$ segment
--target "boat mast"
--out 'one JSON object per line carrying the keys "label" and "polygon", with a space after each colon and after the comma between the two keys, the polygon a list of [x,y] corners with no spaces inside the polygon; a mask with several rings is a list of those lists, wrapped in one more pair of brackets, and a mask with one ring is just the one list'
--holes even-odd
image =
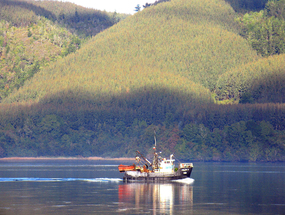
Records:
{"label": "boat mast", "polygon": [[154,149],[156,149],[156,132],[154,128],[154,135],[155,147]]}
{"label": "boat mast", "polygon": [[154,151],[154,155],[153,162],[152,167],[153,165],[153,170],[158,170],[159,169],[158,164],[158,155],[156,151],[156,132],[154,128],[154,136],[155,146],[153,147]]}

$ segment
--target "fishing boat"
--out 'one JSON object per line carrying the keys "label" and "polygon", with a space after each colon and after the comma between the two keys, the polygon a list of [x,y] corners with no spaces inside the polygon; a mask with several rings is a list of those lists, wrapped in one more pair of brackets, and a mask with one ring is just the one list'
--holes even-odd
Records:
{"label": "fishing boat", "polygon": [[126,182],[139,181],[151,182],[168,181],[182,179],[186,178],[190,178],[191,173],[193,168],[193,163],[179,163],[179,167],[175,167],[175,163],[174,154],[170,155],[169,159],[163,158],[157,153],[156,148],[156,135],[155,138],[155,146],[153,147],[154,153],[153,161],[151,162],[141,153],[137,150],[135,159],[137,164],[129,165],[119,165],[118,168],[120,172],[124,172],[123,180]]}

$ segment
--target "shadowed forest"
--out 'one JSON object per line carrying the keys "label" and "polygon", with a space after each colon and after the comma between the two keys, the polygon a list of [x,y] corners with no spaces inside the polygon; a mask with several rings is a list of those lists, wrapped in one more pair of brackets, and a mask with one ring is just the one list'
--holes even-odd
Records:
{"label": "shadowed forest", "polygon": [[285,161],[285,107],[283,103],[285,94],[285,70],[284,65],[285,53],[285,1],[225,0],[182,0],[158,1],[133,15],[109,13],[83,8],[73,4],[54,1],[2,1],[0,27],[0,76],[1,103],[0,108],[0,157],[25,156],[78,156],[133,157],[137,149],[151,157],[154,140],[154,130],[156,130],[159,150],[166,155],[170,153],[183,160],[217,161]]}

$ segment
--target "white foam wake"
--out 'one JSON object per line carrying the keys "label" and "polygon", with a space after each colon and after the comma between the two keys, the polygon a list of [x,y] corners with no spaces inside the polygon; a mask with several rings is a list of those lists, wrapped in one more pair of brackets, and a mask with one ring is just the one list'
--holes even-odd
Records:
{"label": "white foam wake", "polygon": [[185,179],[171,180],[174,182],[182,183],[186,184],[190,184],[194,183],[195,180],[192,178],[183,178]]}
{"label": "white foam wake", "polygon": [[123,181],[123,179],[117,178],[96,178],[92,179],[87,179],[83,181],[94,182],[119,182]]}
{"label": "white foam wake", "polygon": [[118,182],[122,181],[122,179],[116,178],[90,178],[92,179],[84,178],[0,178],[0,182],[20,182],[18,181],[27,182],[61,182],[78,181],[95,182]]}

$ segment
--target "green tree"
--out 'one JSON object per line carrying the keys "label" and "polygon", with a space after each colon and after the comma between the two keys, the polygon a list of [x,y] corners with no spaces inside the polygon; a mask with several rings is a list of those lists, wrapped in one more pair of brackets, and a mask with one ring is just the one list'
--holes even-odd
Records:
{"label": "green tree", "polygon": [[284,20],[285,20],[285,0],[271,0],[266,4],[265,11],[265,12],[267,16],[273,16],[279,19]]}
{"label": "green tree", "polygon": [[201,139],[199,133],[200,135],[200,131],[199,126],[193,123],[189,123],[191,124],[188,124],[184,127],[183,132],[183,137],[188,141],[195,143],[200,143]]}
{"label": "green tree", "polygon": [[28,29],[28,35],[26,36],[31,37],[32,35],[32,31],[31,33],[30,29]]}
{"label": "green tree", "polygon": [[285,53],[285,21],[284,17],[285,5],[284,0],[280,1],[274,1],[269,1],[266,5],[266,10],[264,11],[247,13],[242,17],[237,19],[240,24],[242,28],[242,35],[247,39],[254,49],[258,51],[262,56],[267,56],[277,54]]}
{"label": "green tree", "polygon": [[62,127],[61,119],[59,119],[59,117],[53,114],[49,115],[46,115],[41,121],[38,125],[38,132],[43,135],[49,139],[50,138],[56,138],[60,137],[61,133],[61,125]]}
{"label": "green tree", "polygon": [[174,118],[172,113],[168,112],[165,117],[165,122],[164,123],[167,129],[168,128],[169,128],[171,124],[172,126],[174,119]]}
{"label": "green tree", "polygon": [[136,7],[135,8],[136,13],[137,12],[141,10],[141,8],[139,4],[138,3]]}
{"label": "green tree", "polygon": [[76,7],[75,12],[75,16],[74,14],[75,18],[74,17],[75,21],[75,22],[79,22],[80,20],[80,18]]}

